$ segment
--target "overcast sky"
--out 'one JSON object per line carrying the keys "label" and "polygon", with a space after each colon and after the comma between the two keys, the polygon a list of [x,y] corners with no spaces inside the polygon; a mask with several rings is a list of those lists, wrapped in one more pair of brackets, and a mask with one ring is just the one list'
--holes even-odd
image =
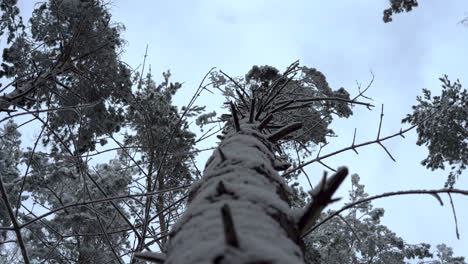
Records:
{"label": "overcast sky", "polygon": [[[275,1],[136,1],[114,0],[111,5],[114,21],[122,22],[126,27],[124,37],[128,42],[123,59],[134,67],[141,64],[146,44],[149,44],[149,62],[155,75],[170,68],[174,81],[185,82],[175,101],[180,105],[186,104],[204,75],[212,67],[216,67],[233,76],[243,75],[254,65],[270,65],[282,70],[298,58],[304,66],[317,68],[325,74],[332,88],[345,87],[352,95],[357,93],[356,81],[366,85],[371,78],[370,70],[375,74],[374,84],[368,93],[374,100],[376,105],[385,104],[385,112],[382,135],[387,135],[399,131],[402,118],[410,111],[423,87],[431,89],[437,95],[441,90],[438,78],[444,73],[454,80],[459,78],[462,83],[468,82],[467,61],[468,28],[456,24],[465,17],[468,6],[466,1],[425,1],[414,12],[394,16],[394,22],[387,24],[382,23],[382,12],[388,5],[387,0],[347,1]],[[416,133],[412,132],[405,139],[397,138],[385,143],[398,162],[393,162],[379,146],[370,146],[359,150],[359,156],[352,152],[339,155],[331,159],[328,164],[334,166],[347,165],[352,173],[358,173],[370,194],[399,190],[441,188],[448,172],[427,170],[419,163],[427,154],[425,147],[416,146]],[[454,200],[457,210],[461,240],[456,239],[453,217],[449,206],[441,207],[432,196],[407,196],[374,201],[375,206],[386,208],[386,216],[382,222],[410,243],[428,242],[432,244],[445,243],[453,247],[456,254],[468,256],[468,198],[456,196]],[[376,139],[380,106],[371,111],[356,106],[353,118],[337,121],[332,125],[339,137],[322,151],[326,153],[348,146],[352,142],[353,130],[357,128],[357,141],[361,142]],[[213,101],[211,94],[204,94],[197,103],[219,111],[220,102]],[[306,168],[312,177],[319,178],[324,168],[317,163]],[[468,189],[468,177],[463,177],[457,184],[458,188]],[[340,190],[339,195],[347,197],[350,180]],[[199,161],[202,165],[209,155],[200,155]],[[442,198],[449,204],[447,196]]]}
{"label": "overcast sky", "polygon": [[[386,105],[381,135],[388,135],[399,131],[402,126],[400,122],[410,110],[422,88],[429,88],[435,95],[441,92],[439,77],[446,73],[452,81],[458,79],[468,86],[467,60],[468,28],[456,23],[468,15],[468,4],[466,0],[438,1],[424,1],[413,12],[394,16],[394,22],[384,25],[381,12],[388,6],[387,0],[371,0],[353,1],[349,0],[281,1],[274,0],[200,1],[113,0],[110,5],[114,21],[124,23],[126,30],[122,37],[128,41],[122,59],[134,68],[142,63],[145,47],[149,45],[148,62],[157,81],[161,81],[160,73],[170,69],[173,81],[183,82],[184,86],[176,96],[176,103],[180,106],[187,104],[202,78],[214,66],[233,76],[243,75],[254,65],[272,65],[283,71],[291,62],[299,59],[302,65],[316,68],[325,74],[332,89],[344,87],[354,96],[358,91],[356,81],[365,86],[371,78],[370,70],[375,74],[375,80],[367,95],[373,98],[377,107],[372,111],[355,106],[353,116],[346,120],[338,120],[333,123],[333,128],[339,137],[330,139],[330,143],[321,153],[327,153],[349,146],[352,140],[353,132],[357,127],[357,142],[373,140],[377,133],[381,104]],[[405,139],[399,137],[384,143],[397,160],[393,162],[379,146],[369,146],[359,150],[359,156],[352,152],[344,153],[330,159],[327,164],[335,167],[345,165],[349,167],[351,173],[359,173],[368,193],[372,195],[390,191],[416,189],[442,188],[448,172],[427,170],[419,163],[427,154],[426,148],[416,146],[416,134],[413,130]],[[442,197],[447,204],[442,208],[432,196],[407,196],[382,199],[374,202],[375,206],[385,208],[386,212],[383,223],[409,243],[427,242],[433,245],[444,243],[454,248],[455,254],[468,257],[468,197],[454,196],[461,236],[460,240],[456,239],[454,221],[447,197]],[[196,103],[221,112],[218,107],[223,103],[204,93]],[[312,164],[306,168],[312,178],[319,179],[325,168],[318,164]],[[455,187],[468,190],[468,177],[465,173]],[[346,197],[351,183],[349,179],[337,195]],[[30,0],[21,2],[23,10],[31,10]],[[203,164],[210,153],[199,155],[198,163]],[[214,144],[214,139],[198,147]]]}

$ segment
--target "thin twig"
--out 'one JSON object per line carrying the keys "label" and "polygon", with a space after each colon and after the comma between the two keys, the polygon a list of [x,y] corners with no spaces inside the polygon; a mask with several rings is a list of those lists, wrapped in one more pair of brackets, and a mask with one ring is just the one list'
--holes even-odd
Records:
{"label": "thin twig", "polygon": [[318,163],[330,170],[334,172],[338,171],[337,170],[333,168],[321,161],[318,161]]}
{"label": "thin twig", "polygon": [[[19,194],[18,195],[16,207],[15,216],[16,218],[18,215],[18,213],[22,199],[21,200],[22,193],[23,195],[24,188],[29,170],[31,166],[32,160],[38,144],[40,140],[41,136],[45,130],[46,126],[44,125],[43,125],[39,134],[35,141],[34,145],[32,149],[29,157],[27,163],[27,165],[22,181]],[[48,117],[46,120],[46,124],[48,121]]]}
{"label": "thin twig", "polygon": [[[304,169],[301,169],[301,170],[304,174],[305,175],[311,189],[312,191],[313,187],[313,186],[310,180],[310,178],[308,174],[306,173]],[[296,152],[297,159],[299,164],[301,163],[300,155],[299,154],[299,150],[296,144],[294,144]]]}
{"label": "thin twig", "polygon": [[337,215],[349,228],[357,240],[361,243],[361,240],[357,233],[355,231],[353,227],[343,216],[339,215]]}
{"label": "thin twig", "polygon": [[384,114],[384,112],[383,114],[384,106],[382,103],[381,107],[381,111],[379,125],[378,129],[377,140],[380,138],[381,127]]}
{"label": "thin twig", "polygon": [[458,241],[460,238],[460,236],[458,228],[458,223],[457,219],[456,212],[452,197],[450,193],[451,192],[447,193],[450,199],[451,206],[454,218],[455,224],[455,228],[456,234]]}
{"label": "thin twig", "polygon": [[369,100],[373,100],[370,97],[364,96],[364,94],[372,85],[374,81],[375,77],[374,73],[371,71],[370,71],[372,78],[365,89],[362,92],[360,89],[360,85],[358,82],[358,88],[359,94],[351,100],[353,101],[360,97],[362,97]]}
{"label": "thin twig", "polygon": [[355,141],[357,129],[355,128],[354,132],[353,139],[351,146],[353,151],[357,154],[359,154],[355,148]]}
{"label": "thin twig", "polygon": [[394,162],[396,162],[395,158],[394,158],[385,146],[379,141],[378,143],[385,151]]}

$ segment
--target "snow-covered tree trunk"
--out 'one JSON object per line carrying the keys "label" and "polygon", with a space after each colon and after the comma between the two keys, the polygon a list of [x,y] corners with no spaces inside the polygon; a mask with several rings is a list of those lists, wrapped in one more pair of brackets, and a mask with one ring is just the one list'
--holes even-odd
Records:
{"label": "snow-covered tree trunk", "polygon": [[[185,213],[172,228],[165,253],[139,252],[135,254],[137,258],[165,264],[203,263],[224,264],[245,264],[304,263],[304,251],[302,236],[311,229],[325,207],[336,200],[331,197],[347,175],[347,168],[341,168],[327,180],[326,173],[323,178],[311,193],[311,203],[302,210],[293,211],[290,199],[294,197],[292,190],[278,172],[289,168],[290,164],[281,160],[275,154],[280,151],[280,144],[285,143],[287,138],[295,140],[310,131],[310,128],[300,131],[303,125],[310,126],[305,116],[318,116],[312,111],[297,114],[297,109],[309,106],[301,104],[290,109],[285,108],[297,102],[292,93],[283,89],[294,76],[286,79],[268,73],[276,72],[266,66],[253,72],[247,76],[261,75],[256,79],[276,78],[270,89],[259,91],[255,82],[251,85],[250,94],[246,93],[244,88],[236,82],[235,90],[239,98],[236,103],[230,102],[231,114],[221,116],[221,121],[227,121],[223,139],[206,164],[203,177],[191,187]],[[283,75],[287,75],[297,70],[298,64],[294,62]],[[310,141],[314,135],[310,135],[303,142]],[[290,99],[286,103],[282,101],[285,97]],[[271,122],[275,114],[276,123]]]}
{"label": "snow-covered tree trunk", "polygon": [[276,170],[284,168],[284,164],[276,159],[274,153],[274,145],[269,138],[258,129],[258,124],[245,122],[239,125],[239,129],[230,131],[207,162],[203,178],[192,186],[186,212],[180,221],[172,228],[167,257],[164,263],[168,264],[201,263],[303,263],[303,254],[300,235],[296,220],[291,211],[289,200],[289,188]]}

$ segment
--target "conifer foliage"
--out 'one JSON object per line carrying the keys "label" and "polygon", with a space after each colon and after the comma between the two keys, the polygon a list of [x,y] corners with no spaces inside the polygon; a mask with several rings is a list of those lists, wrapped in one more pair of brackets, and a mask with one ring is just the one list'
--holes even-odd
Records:
{"label": "conifer foliage", "polygon": [[[441,243],[432,253],[428,244],[409,245],[380,222],[385,210],[373,207],[357,175],[351,177],[352,187],[347,215],[325,210],[328,205],[338,200],[333,195],[348,175],[347,167],[333,168],[323,162],[320,150],[335,134],[330,125],[337,118],[347,118],[353,114],[353,107],[373,108],[362,90],[353,98],[345,88],[333,89],[319,70],[294,62],[282,72],[271,66],[253,66],[244,77],[232,77],[222,71],[210,71],[188,104],[180,109],[173,104],[174,95],[185,87],[180,83],[172,81],[170,71],[164,72],[160,84],[146,68],[134,69],[121,60],[123,26],[114,22],[106,3],[100,0],[48,0],[37,3],[29,20],[23,21],[15,0],[0,0],[0,35],[6,39],[0,76],[12,81],[0,89],[0,263],[141,263],[145,261],[168,264],[199,263],[232,264],[301,263],[386,263],[402,264],[409,259],[430,257],[437,258],[433,263],[466,263],[462,257],[454,257],[451,248]],[[456,178],[466,166],[466,122],[468,99],[459,82],[452,83],[444,75],[442,96],[432,96],[427,89],[405,121],[412,124],[410,128],[387,137],[378,136],[376,140],[350,146],[326,155],[331,156],[371,144],[379,144],[390,154],[381,142],[417,127],[420,145],[428,145],[429,155],[422,163],[432,169],[452,166],[447,186],[452,188]],[[318,183],[307,193],[296,182],[305,165],[316,161],[335,173],[316,178]],[[209,136],[214,128],[219,128],[218,142],[202,173],[196,165],[196,144]],[[210,89],[221,92],[225,99],[223,114],[203,113],[206,108],[195,105],[195,99]],[[386,14],[391,21],[391,14],[411,10],[417,1],[392,1],[392,8]],[[189,130],[192,121],[201,126],[213,126],[199,139]],[[464,190],[445,189],[425,192],[433,195],[442,203],[439,192],[468,194]],[[317,158],[310,157],[318,149]]]}
{"label": "conifer foliage", "polygon": [[427,89],[423,89],[423,96],[417,96],[418,104],[413,106],[413,113],[409,114],[401,121],[405,123],[420,124],[417,128],[418,138],[417,145],[426,145],[430,153],[421,163],[431,170],[442,169],[449,167],[450,171],[446,182],[445,187],[453,188],[457,179],[468,165],[468,124],[467,120],[468,114],[468,91],[464,89],[459,81],[451,82],[446,74],[439,79],[442,83],[442,91],[440,96],[432,96],[431,91]]}

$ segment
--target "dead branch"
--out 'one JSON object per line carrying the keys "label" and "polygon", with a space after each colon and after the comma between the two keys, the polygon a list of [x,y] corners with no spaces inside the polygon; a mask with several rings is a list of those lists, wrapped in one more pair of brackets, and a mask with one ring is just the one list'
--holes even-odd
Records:
{"label": "dead branch", "polygon": [[220,72],[220,73],[227,77],[228,79],[234,83],[237,88],[241,90],[244,95],[248,98],[249,97],[244,88],[236,81],[230,76],[222,71],[221,69]]}
{"label": "dead branch", "polygon": [[348,173],[348,168],[342,167],[331,177],[327,181],[326,172],[320,184],[312,191],[311,195],[312,201],[307,207],[304,213],[298,222],[299,231],[303,234],[315,224],[324,208],[328,205],[337,200],[332,198],[332,196],[344,180]]}
{"label": "dead branch", "polygon": [[[350,150],[352,150],[356,152],[358,152],[354,149],[373,144],[380,144],[384,141],[393,138],[397,136],[401,136],[404,137],[403,134],[413,129],[431,118],[436,112],[434,112],[426,118],[420,122],[409,127],[403,130],[401,128],[399,132],[398,132],[388,136],[387,137],[379,138],[375,140],[369,141],[359,144],[355,145],[353,139],[353,142],[351,146],[344,148],[311,160],[303,163],[298,166],[297,167],[292,169],[288,172],[282,175],[286,176],[295,171],[315,162],[318,162],[322,160],[343,152]],[[391,156],[389,152],[387,152],[393,160],[393,156]]]}
{"label": "dead branch", "polygon": [[265,128],[270,122],[273,118],[273,116],[274,115],[270,114],[268,115],[263,119],[258,127],[259,130],[261,130]]}
{"label": "dead branch", "polygon": [[346,210],[354,207],[360,204],[368,202],[374,200],[386,197],[396,196],[400,195],[423,194],[427,194],[432,195],[442,193],[452,193],[464,195],[468,196],[468,190],[452,189],[438,189],[436,190],[413,190],[403,191],[389,192],[378,195],[373,196],[351,203],[332,213],[324,219],[318,223],[301,236],[304,237],[312,232],[335,216]]}
{"label": "dead branch", "polygon": [[166,255],[164,253],[146,252],[138,252],[134,253],[134,255],[135,258],[156,263],[164,263],[166,259]]}
{"label": "dead branch", "polygon": [[290,134],[301,128],[302,128],[302,122],[296,122],[279,129],[270,135],[268,136],[268,140],[274,143],[285,137]]}
{"label": "dead branch", "polygon": [[237,132],[241,130],[240,129],[239,117],[238,117],[236,109],[232,101],[231,100],[230,105],[231,113],[233,121],[233,123],[234,127]]}
{"label": "dead branch", "polygon": [[254,119],[255,112],[255,108],[256,98],[253,98],[251,102],[250,111],[249,119],[249,123],[253,123]]}

